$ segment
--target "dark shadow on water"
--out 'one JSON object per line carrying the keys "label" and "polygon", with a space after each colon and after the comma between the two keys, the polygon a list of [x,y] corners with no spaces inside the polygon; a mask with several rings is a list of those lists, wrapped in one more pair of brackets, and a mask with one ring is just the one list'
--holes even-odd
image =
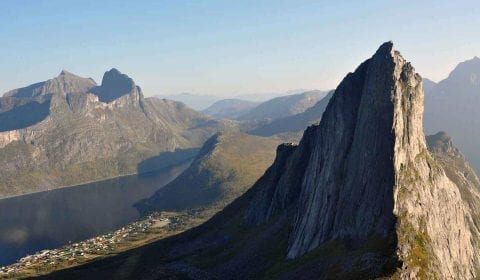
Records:
{"label": "dark shadow on water", "polygon": [[149,197],[158,190],[173,180],[189,166],[190,160],[177,165],[140,175],[127,176],[76,186],[4,199],[0,199],[0,266],[11,263],[26,255],[43,249],[56,248],[68,243],[83,240],[115,230],[140,218],[140,213],[132,205],[142,199]]}
{"label": "dark shadow on water", "polygon": [[148,173],[153,171],[182,163],[186,161],[194,158],[197,154],[199,150],[198,148],[191,148],[187,149],[178,149],[173,152],[163,152],[156,156],[151,157],[144,160],[140,162],[137,166],[137,172],[139,177],[148,176]]}

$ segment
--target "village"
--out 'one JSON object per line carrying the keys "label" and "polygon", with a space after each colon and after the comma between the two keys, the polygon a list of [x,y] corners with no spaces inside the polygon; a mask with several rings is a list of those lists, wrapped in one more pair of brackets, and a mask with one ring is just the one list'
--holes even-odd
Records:
{"label": "village", "polygon": [[19,278],[28,277],[30,273],[47,273],[55,269],[74,266],[90,261],[101,256],[106,256],[116,254],[127,249],[133,248],[142,244],[165,237],[185,229],[188,214],[184,213],[168,212],[157,212],[149,215],[140,220],[127,225],[113,232],[83,241],[69,244],[57,249],[43,250],[35,254],[23,257],[18,262],[8,266],[0,267],[0,279]]}

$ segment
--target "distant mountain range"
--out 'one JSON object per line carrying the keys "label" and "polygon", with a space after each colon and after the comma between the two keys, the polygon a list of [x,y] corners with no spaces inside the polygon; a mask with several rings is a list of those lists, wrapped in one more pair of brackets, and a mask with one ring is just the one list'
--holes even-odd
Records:
{"label": "distant mountain range", "polygon": [[259,105],[261,103],[239,99],[223,99],[216,102],[203,111],[202,112],[210,116],[217,118],[237,119]]}
{"label": "distant mountain range", "polygon": [[187,107],[181,103],[155,98],[144,98],[142,91],[131,78],[115,69],[105,72],[101,85],[97,85],[92,79],[80,77],[63,70],[60,75],[50,80],[7,92],[0,100],[0,178],[0,197],[22,194],[130,174],[145,172],[192,158],[203,142],[223,127],[224,123],[212,119]]}
{"label": "distant mountain range", "polygon": [[282,118],[302,113],[317,103],[321,99],[326,96],[328,92],[314,90],[301,93],[276,97],[263,102],[255,102],[239,99],[224,99],[216,102],[208,108],[202,111],[208,115],[218,118],[222,118],[235,119],[241,121],[259,121],[270,122],[276,119]]}
{"label": "distant mountain range", "polygon": [[172,100],[183,103],[189,107],[198,111],[204,110],[210,106],[214,103],[222,99],[221,97],[212,95],[200,95],[189,93],[179,93],[181,94],[158,95],[154,96],[161,99]]}
{"label": "distant mountain range", "polygon": [[316,104],[320,100],[327,95],[328,92],[316,90],[312,91],[309,91],[297,94],[283,96],[274,98],[264,102],[240,116],[238,120],[260,120],[267,119],[272,120],[286,117],[302,113]]}
{"label": "distant mountain range", "polygon": [[303,89],[298,89],[296,90],[291,90],[284,92],[264,93],[246,94],[242,94],[234,96],[227,98],[221,96],[211,95],[194,94],[190,93],[170,94],[161,94],[155,96],[161,99],[166,99],[181,102],[194,109],[198,111],[204,110],[218,101],[225,99],[241,100],[248,101],[256,103],[261,103],[274,98],[281,96],[297,94],[302,93],[308,91]]}
{"label": "distant mountain range", "polygon": [[426,93],[425,104],[425,128],[427,133],[432,133],[442,130],[450,134],[476,170],[480,173],[480,68],[480,58],[476,57],[459,64],[450,74],[447,78],[437,83],[430,82],[424,83]]}
{"label": "distant mountain range", "polygon": [[[262,177],[247,191],[204,224],[176,236],[161,240],[140,248],[78,267],[64,270],[45,276],[44,279],[104,279],[115,275],[115,279],[156,279],[160,278],[181,279],[475,279],[480,265],[480,254],[477,247],[480,242],[480,181],[448,135],[442,132],[425,138],[423,131],[423,101],[422,78],[394,47],[390,41],[382,45],[371,58],[362,63],[353,73],[349,73],[330,96],[320,123],[307,127],[299,144],[283,144],[278,147],[275,160]],[[215,145],[221,145],[219,139],[211,138],[201,154],[209,154],[205,159],[215,156]],[[198,195],[208,194],[210,180],[199,180]],[[475,84],[477,80],[472,74],[469,80]],[[233,154],[241,155],[243,148]]]}
{"label": "distant mountain range", "polygon": [[297,114],[275,119],[271,122],[258,126],[249,132],[256,135],[266,136],[270,136],[283,133],[296,132],[303,131],[307,127],[312,124],[316,123],[320,121],[333,93],[334,92],[330,92],[311,107],[305,110],[304,112]]}

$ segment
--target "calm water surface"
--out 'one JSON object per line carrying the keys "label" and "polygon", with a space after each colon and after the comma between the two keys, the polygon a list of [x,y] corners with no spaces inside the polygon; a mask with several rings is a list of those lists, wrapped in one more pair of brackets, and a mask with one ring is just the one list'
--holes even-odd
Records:
{"label": "calm water surface", "polygon": [[86,239],[115,230],[139,218],[139,212],[132,206],[138,201],[149,196],[172,180],[188,167],[189,162],[177,166],[146,174],[129,176],[67,188],[4,199],[0,200],[0,266],[10,264],[22,257],[40,250],[60,247],[70,242],[74,242]]}

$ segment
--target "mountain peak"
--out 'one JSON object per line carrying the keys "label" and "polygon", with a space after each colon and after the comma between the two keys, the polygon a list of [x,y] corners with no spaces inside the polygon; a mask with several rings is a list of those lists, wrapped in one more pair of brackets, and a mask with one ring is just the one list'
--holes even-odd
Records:
{"label": "mountain peak", "polygon": [[394,43],[391,41],[387,41],[380,46],[376,52],[376,54],[388,54],[392,52],[393,49],[394,51]]}
{"label": "mountain peak", "polygon": [[[292,208],[294,218],[286,257],[292,259],[299,258],[312,251],[338,244],[351,248],[361,244],[372,243],[384,245],[366,249],[374,267],[401,267],[401,274],[419,277],[424,273],[437,275],[441,278],[464,277],[472,272],[474,265],[471,260],[475,258],[476,253],[470,242],[473,232],[463,218],[471,214],[462,210],[463,203],[457,187],[447,178],[428,152],[422,127],[423,103],[422,79],[389,41],[381,46],[372,57],[360,65],[355,72],[348,74],[335,91],[324,113],[320,124],[309,128],[289,161],[298,160],[285,170],[278,170],[278,174],[303,174],[295,184],[274,183],[288,180],[280,175],[271,186],[262,186],[262,201],[254,200],[250,206],[248,220],[256,224],[272,221],[277,214]],[[356,261],[350,251],[346,250],[330,261],[348,265]],[[420,245],[414,243],[416,232],[422,232],[428,236]],[[428,258],[423,266],[418,263],[416,254],[420,249]],[[452,195],[447,199],[440,194],[448,190]],[[446,221],[459,221],[454,227],[447,225]],[[449,254],[455,255],[455,262],[444,256]],[[459,227],[465,235],[457,237]],[[453,263],[461,263],[459,271]],[[323,266],[332,265],[327,262]]]}
{"label": "mountain peak", "polygon": [[473,58],[465,61],[458,64],[454,69],[449,75],[447,79],[444,80],[440,83],[449,84],[447,83],[464,84],[476,86],[480,85],[480,58],[476,56]]}
{"label": "mountain peak", "polygon": [[446,132],[442,131],[439,132],[433,135],[429,135],[427,138],[428,145],[432,151],[437,152],[447,153],[451,152],[456,151],[453,144],[452,138]]}
{"label": "mountain peak", "polygon": [[57,76],[72,75],[74,75],[72,73],[67,71],[67,70],[62,69],[59,75]]}
{"label": "mountain peak", "polygon": [[114,82],[119,81],[131,84],[134,84],[133,79],[131,79],[128,75],[121,73],[118,69],[114,68],[111,69],[105,72],[102,81],[102,85],[103,85]]}
{"label": "mountain peak", "polygon": [[101,84],[102,85],[91,91],[99,97],[100,101],[105,102],[110,102],[116,99],[125,95],[133,94],[138,91],[141,96],[140,88],[136,86],[134,80],[127,75],[122,73],[118,70],[116,68],[112,68],[104,73]]}

